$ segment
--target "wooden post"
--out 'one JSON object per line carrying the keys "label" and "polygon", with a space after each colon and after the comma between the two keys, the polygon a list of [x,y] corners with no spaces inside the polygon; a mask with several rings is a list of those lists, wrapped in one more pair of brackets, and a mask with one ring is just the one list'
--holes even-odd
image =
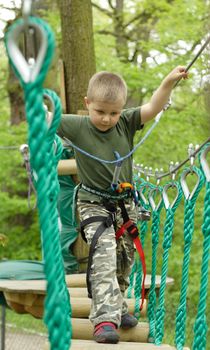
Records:
{"label": "wooden post", "polygon": [[[93,341],[89,340],[79,340],[73,339],[72,342],[71,346],[71,350],[114,350],[165,350],[176,350],[176,348],[172,346],[164,344],[159,346],[157,346],[153,344],[146,343],[128,342],[123,342],[121,341],[117,344],[99,344]],[[43,350],[49,350],[50,348],[48,343],[46,343]],[[189,350],[191,349],[185,347],[183,350]]]}

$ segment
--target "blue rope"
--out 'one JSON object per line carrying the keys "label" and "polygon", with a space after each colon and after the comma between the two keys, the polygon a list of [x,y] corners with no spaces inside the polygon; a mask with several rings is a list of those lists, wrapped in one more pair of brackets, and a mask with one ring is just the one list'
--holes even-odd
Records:
{"label": "blue rope", "polygon": [[67,144],[86,156],[91,158],[102,163],[111,164],[116,164],[123,161],[131,156],[136,150],[139,146],[143,144],[143,143],[147,138],[155,127],[159,121],[159,120],[160,119],[156,120],[155,121],[151,127],[144,136],[130,152],[126,155],[116,160],[116,159],[111,161],[102,159],[91,154],[80,148],[74,144],[69,140],[65,137],[64,136],[64,140],[68,143]]}

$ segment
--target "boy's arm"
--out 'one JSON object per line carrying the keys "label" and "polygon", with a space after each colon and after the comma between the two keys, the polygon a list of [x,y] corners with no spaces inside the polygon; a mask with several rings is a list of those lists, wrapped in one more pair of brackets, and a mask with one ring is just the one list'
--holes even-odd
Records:
{"label": "boy's arm", "polygon": [[60,160],[58,163],[57,169],[58,175],[73,175],[77,174],[77,170],[76,163],[75,159],[68,159],[64,160]]}
{"label": "boy's arm", "polygon": [[169,73],[162,82],[158,89],[155,91],[152,97],[149,102],[141,106],[141,123],[143,124],[154,118],[164,107],[167,103],[170,97],[171,92],[176,81],[177,81],[183,78],[185,79],[188,78],[188,74],[185,70],[185,67],[181,66],[178,66]]}

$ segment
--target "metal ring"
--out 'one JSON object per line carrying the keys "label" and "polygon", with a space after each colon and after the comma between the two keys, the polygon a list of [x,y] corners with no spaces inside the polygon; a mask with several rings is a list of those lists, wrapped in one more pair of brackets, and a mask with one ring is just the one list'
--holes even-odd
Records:
{"label": "metal ring", "polygon": [[[200,177],[196,171],[192,168],[188,168],[190,169],[187,169],[182,173],[180,181],[181,185],[184,195],[187,200],[191,200],[195,193],[199,185],[200,181]],[[193,189],[192,192],[190,192],[186,181],[186,177],[190,174],[195,174],[197,176],[197,180],[196,184]]]}
{"label": "metal ring", "polygon": [[[163,200],[161,191],[158,188],[158,187],[151,189],[149,193],[149,196],[148,196],[151,207],[153,211],[157,211],[159,210]],[[161,198],[157,204],[155,203],[154,199],[154,195],[155,191],[157,193],[158,191],[161,195]]]}
{"label": "metal ring", "polygon": [[[23,20],[18,26],[14,26],[11,30],[8,35],[8,39],[7,46],[9,55],[16,69],[25,83],[27,83],[35,81],[40,71],[46,54],[47,48],[47,38],[45,30],[37,24],[31,21],[30,17],[27,25]],[[28,25],[33,28],[39,32],[41,40],[41,43],[37,57],[33,66],[28,63],[17,45],[19,36],[24,30]]]}
{"label": "metal ring", "polygon": [[202,152],[200,158],[201,165],[206,178],[207,182],[210,182],[210,167],[206,158],[207,154],[210,150],[210,145],[206,147]]}
{"label": "metal ring", "polygon": [[[162,193],[164,204],[166,209],[173,208],[178,198],[179,194],[179,189],[177,184],[173,182],[166,184],[163,188],[163,193]],[[167,192],[169,188],[176,188],[176,195],[174,199],[170,205],[170,203]]]}
{"label": "metal ring", "polygon": [[[51,116],[49,121],[47,117],[46,119],[46,123],[47,122],[48,129],[50,129],[51,125],[52,125],[55,113],[55,104],[53,98],[48,94],[46,93],[48,92],[44,92],[43,95],[43,97],[47,99],[50,103],[51,107],[51,111],[50,111],[52,114],[52,116]],[[47,115],[48,111],[48,109],[46,112]]]}
{"label": "metal ring", "polygon": [[146,198],[143,193],[143,190],[149,186],[146,184],[139,189],[139,193],[140,197],[145,205],[148,205],[149,203],[149,202]]}

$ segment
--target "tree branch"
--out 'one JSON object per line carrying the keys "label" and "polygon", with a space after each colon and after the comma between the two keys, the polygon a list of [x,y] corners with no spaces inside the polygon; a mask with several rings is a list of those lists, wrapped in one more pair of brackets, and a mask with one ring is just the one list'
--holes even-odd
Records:
{"label": "tree branch", "polygon": [[107,10],[107,9],[101,7],[93,2],[91,2],[92,6],[94,7],[101,12],[107,15],[108,17],[112,17],[112,12]]}
{"label": "tree branch", "polygon": [[124,23],[123,28],[126,28],[131,24],[142,17],[143,15],[143,13],[141,13],[135,16],[131,19],[130,18],[130,22],[129,20],[125,25]]}
{"label": "tree branch", "polygon": [[98,30],[97,33],[103,35],[110,35],[116,37],[116,34],[113,32],[106,30]]}
{"label": "tree branch", "polygon": [[115,8],[112,3],[112,0],[108,0],[109,5],[114,11]]}

